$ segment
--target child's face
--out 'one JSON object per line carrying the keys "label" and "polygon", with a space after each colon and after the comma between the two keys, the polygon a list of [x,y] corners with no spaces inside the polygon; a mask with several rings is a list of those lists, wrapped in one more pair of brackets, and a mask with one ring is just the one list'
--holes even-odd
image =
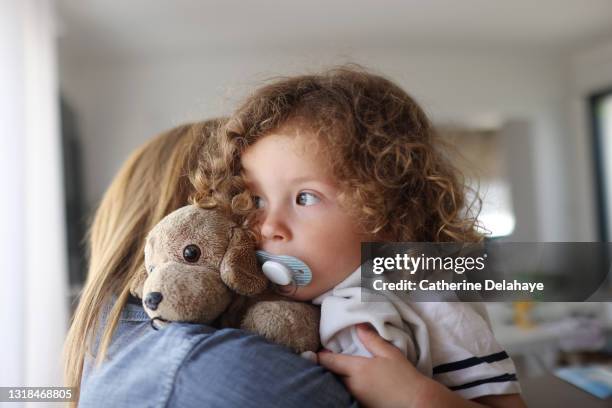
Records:
{"label": "child's face", "polygon": [[310,300],[332,288],[353,272],[360,264],[360,242],[367,239],[358,232],[357,225],[342,209],[337,199],[339,190],[322,154],[306,144],[306,136],[293,134],[294,132],[280,130],[262,138],[244,152],[241,161],[249,189],[253,192],[259,210],[258,223],[262,236],[261,249],[273,254],[294,256],[305,262],[312,269],[312,282],[306,286],[299,287],[293,297],[299,300]]}

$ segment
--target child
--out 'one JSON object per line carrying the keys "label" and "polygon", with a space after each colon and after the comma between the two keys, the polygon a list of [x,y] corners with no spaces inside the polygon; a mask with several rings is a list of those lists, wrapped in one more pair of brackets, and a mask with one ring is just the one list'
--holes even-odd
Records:
{"label": "child", "polygon": [[[323,346],[360,355],[370,355],[360,342],[354,328],[356,324],[373,320],[360,318],[360,313],[371,309],[370,317],[380,312],[389,316],[373,321],[379,334],[398,345],[423,374],[430,376],[465,398],[472,399],[488,395],[515,394],[520,392],[513,363],[494,339],[483,307],[465,304],[423,303],[409,305],[386,302],[356,305],[359,296],[360,248],[361,241],[478,242],[482,237],[475,231],[475,219],[466,216],[464,189],[455,170],[439,150],[432,126],[419,105],[398,86],[383,78],[358,69],[342,68],[321,74],[281,79],[258,90],[238,108],[223,131],[216,135],[216,147],[208,160],[202,160],[200,172],[211,176],[198,187],[201,196],[234,213],[246,215],[246,224],[253,226],[261,250],[274,255],[287,255],[302,260],[310,269],[313,278],[308,285],[299,287],[291,295],[297,300],[311,300],[322,305],[321,332]],[[347,307],[341,303],[350,298],[352,303]],[[361,307],[361,312],[351,314],[355,307]]]}

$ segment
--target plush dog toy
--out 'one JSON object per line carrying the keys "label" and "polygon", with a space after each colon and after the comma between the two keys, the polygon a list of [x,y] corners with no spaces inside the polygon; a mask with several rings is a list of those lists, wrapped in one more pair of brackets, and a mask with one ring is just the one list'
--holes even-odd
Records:
{"label": "plush dog toy", "polygon": [[235,327],[258,333],[269,340],[289,347],[299,353],[318,350],[319,344],[319,310],[315,306],[282,298],[268,290],[268,281],[258,266],[252,241],[244,230],[234,224],[218,210],[201,208],[191,205],[176,210],[161,220],[148,234],[145,247],[145,270],[131,288],[132,294],[142,299],[145,311],[151,317],[154,327],[173,321],[201,323],[211,323],[218,319],[224,327]]}

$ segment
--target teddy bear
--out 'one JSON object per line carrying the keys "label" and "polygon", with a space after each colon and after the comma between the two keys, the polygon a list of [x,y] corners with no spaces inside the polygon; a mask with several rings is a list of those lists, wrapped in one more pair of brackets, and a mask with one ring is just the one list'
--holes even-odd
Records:
{"label": "teddy bear", "polygon": [[246,231],[232,222],[220,210],[201,208],[195,205],[187,205],[165,216],[147,235],[145,249],[145,269],[131,287],[131,294],[140,298],[153,326],[157,328],[174,321],[209,324],[216,323],[222,327],[238,328],[254,332],[273,342],[289,347],[297,353],[314,352],[319,348],[319,309],[313,305],[288,299],[274,293],[257,263],[253,243]]}

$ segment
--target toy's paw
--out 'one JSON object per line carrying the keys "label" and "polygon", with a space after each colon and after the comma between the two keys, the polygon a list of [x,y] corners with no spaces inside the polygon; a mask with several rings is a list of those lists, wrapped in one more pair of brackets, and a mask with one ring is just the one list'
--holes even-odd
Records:
{"label": "toy's paw", "polygon": [[311,361],[312,362],[316,364],[318,364],[318,357],[316,353],[312,351],[305,351],[300,354],[301,357]]}
{"label": "toy's paw", "polygon": [[320,313],[318,308],[312,305],[300,302],[282,300],[276,301],[272,300],[259,302],[249,307],[244,316],[240,328],[257,333],[268,340],[288,347],[297,353],[308,351],[319,350],[319,323]]}

